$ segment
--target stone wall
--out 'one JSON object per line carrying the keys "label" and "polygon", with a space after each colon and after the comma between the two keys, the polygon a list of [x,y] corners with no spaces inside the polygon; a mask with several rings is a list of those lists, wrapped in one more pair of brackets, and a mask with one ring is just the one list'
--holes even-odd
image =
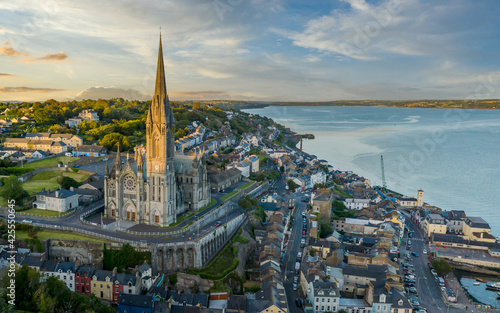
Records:
{"label": "stone wall", "polygon": [[46,248],[48,259],[58,261],[68,261],[72,262],[79,260],[83,264],[91,264],[97,269],[102,268],[103,253],[104,243],[98,243],[74,240],[52,239],[48,239],[46,242]]}

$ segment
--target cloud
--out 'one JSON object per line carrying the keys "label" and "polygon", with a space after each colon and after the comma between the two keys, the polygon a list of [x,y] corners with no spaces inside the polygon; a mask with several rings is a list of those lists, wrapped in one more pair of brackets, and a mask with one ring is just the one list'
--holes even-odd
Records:
{"label": "cloud", "polygon": [[39,58],[38,59],[38,60],[47,61],[61,61],[67,58],[68,57],[65,53],[61,52],[60,52],[56,54],[47,54],[46,56]]}
{"label": "cloud", "polygon": [[4,73],[0,73],[0,77],[3,76],[15,76],[12,74]]}
{"label": "cloud", "polygon": [[16,87],[0,87],[0,93],[46,93],[51,92],[64,91],[64,89],[44,88],[36,88],[23,86],[20,86]]}
{"label": "cloud", "polygon": [[79,100],[84,99],[102,99],[121,98],[129,100],[150,100],[151,96],[146,95],[134,89],[129,89],[119,88],[111,86],[107,87],[93,86],[95,87],[90,87],[85,90],[78,93],[75,98]]}
{"label": "cloud", "polygon": [[[374,2],[363,0],[344,0],[349,7],[345,9],[336,9],[327,14],[308,20],[301,31],[281,29],[272,29],[277,33],[291,40],[294,45],[319,52],[340,55],[359,60],[373,60],[388,59],[387,54],[409,56],[426,56],[461,53],[457,47],[463,43],[456,38],[464,38],[469,32],[460,25],[460,21],[469,19],[477,20],[476,16],[471,16],[469,6],[463,3],[459,5],[452,1],[443,1],[438,4],[415,0],[385,0]],[[470,25],[471,29],[477,28],[477,25]],[[470,17],[466,19],[468,13]]]}
{"label": "cloud", "polygon": [[22,56],[27,57],[27,55],[13,49],[14,48],[7,47],[9,44],[9,42],[7,42],[1,47],[0,48],[0,55],[5,56],[13,57]]}

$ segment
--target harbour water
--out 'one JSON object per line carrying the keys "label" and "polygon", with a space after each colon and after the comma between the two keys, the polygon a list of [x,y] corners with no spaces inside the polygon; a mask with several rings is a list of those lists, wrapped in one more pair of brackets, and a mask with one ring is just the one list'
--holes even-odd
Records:
{"label": "harbour water", "polygon": [[329,162],[335,169],[350,170],[371,180],[373,185],[382,185],[380,155],[384,158],[387,187],[409,196],[415,196],[418,189],[424,190],[424,202],[437,206],[445,210],[464,210],[468,216],[480,216],[490,223],[493,235],[500,236],[500,110],[463,110],[373,107],[317,107],[271,106],[260,109],[249,109],[245,112],[269,117],[299,133],[311,133],[315,135],[315,140],[304,140],[303,147],[305,151]]}
{"label": "harbour water", "polygon": [[490,305],[496,308],[500,308],[500,300],[496,300],[499,296],[497,291],[490,290],[486,289],[486,283],[480,282],[479,281],[479,285],[475,286],[474,283],[478,284],[474,278],[466,277],[462,277],[460,280],[461,285],[465,288],[466,291],[480,303]]}

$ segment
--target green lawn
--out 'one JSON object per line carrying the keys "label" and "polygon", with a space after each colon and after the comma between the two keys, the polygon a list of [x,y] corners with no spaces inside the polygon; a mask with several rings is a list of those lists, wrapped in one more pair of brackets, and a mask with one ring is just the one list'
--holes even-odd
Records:
{"label": "green lawn", "polygon": [[59,216],[61,212],[50,210],[41,209],[37,209],[33,208],[35,209],[31,209],[19,212],[20,213],[22,214],[23,213],[35,214],[45,216]]}
{"label": "green lawn", "polygon": [[23,184],[24,189],[28,191],[30,195],[34,195],[42,190],[42,188],[49,189],[58,189],[59,185],[56,180],[61,176],[68,176],[72,178],[81,183],[87,179],[90,175],[86,173],[75,173],[71,170],[67,172],[55,170],[56,171],[51,171],[41,172],[33,176],[28,181]]}
{"label": "green lawn", "polygon": [[[53,239],[59,239],[78,240],[94,242],[103,243],[109,242],[108,240],[98,239],[78,234],[74,233],[61,232],[55,231],[48,231],[45,230],[37,232],[38,239],[42,240]],[[17,239],[24,239],[29,238],[27,232],[17,231],[16,236]]]}
{"label": "green lawn", "polygon": [[30,163],[24,164],[26,167],[41,168],[58,167],[58,162],[63,162],[65,165],[71,162],[75,161],[79,159],[78,157],[77,157],[60,156],[55,158],[45,159],[38,161]]}
{"label": "green lawn", "polygon": [[248,187],[254,183],[255,182],[249,182],[244,185],[238,188],[238,190],[241,190]]}
{"label": "green lawn", "polygon": [[224,201],[238,192],[236,189],[235,191],[233,191],[230,193],[222,197],[221,200]]}

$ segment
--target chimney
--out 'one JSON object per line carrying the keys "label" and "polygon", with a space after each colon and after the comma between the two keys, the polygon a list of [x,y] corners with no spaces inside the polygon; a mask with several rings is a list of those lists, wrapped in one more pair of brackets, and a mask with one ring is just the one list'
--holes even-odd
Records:
{"label": "chimney", "polygon": [[55,193],[55,197],[58,198],[59,196],[59,190],[56,190]]}
{"label": "chimney", "polygon": [[72,186],[70,186],[70,191],[74,191],[74,187]]}
{"label": "chimney", "polygon": [[42,192],[45,192],[45,187],[43,187],[42,190]]}

